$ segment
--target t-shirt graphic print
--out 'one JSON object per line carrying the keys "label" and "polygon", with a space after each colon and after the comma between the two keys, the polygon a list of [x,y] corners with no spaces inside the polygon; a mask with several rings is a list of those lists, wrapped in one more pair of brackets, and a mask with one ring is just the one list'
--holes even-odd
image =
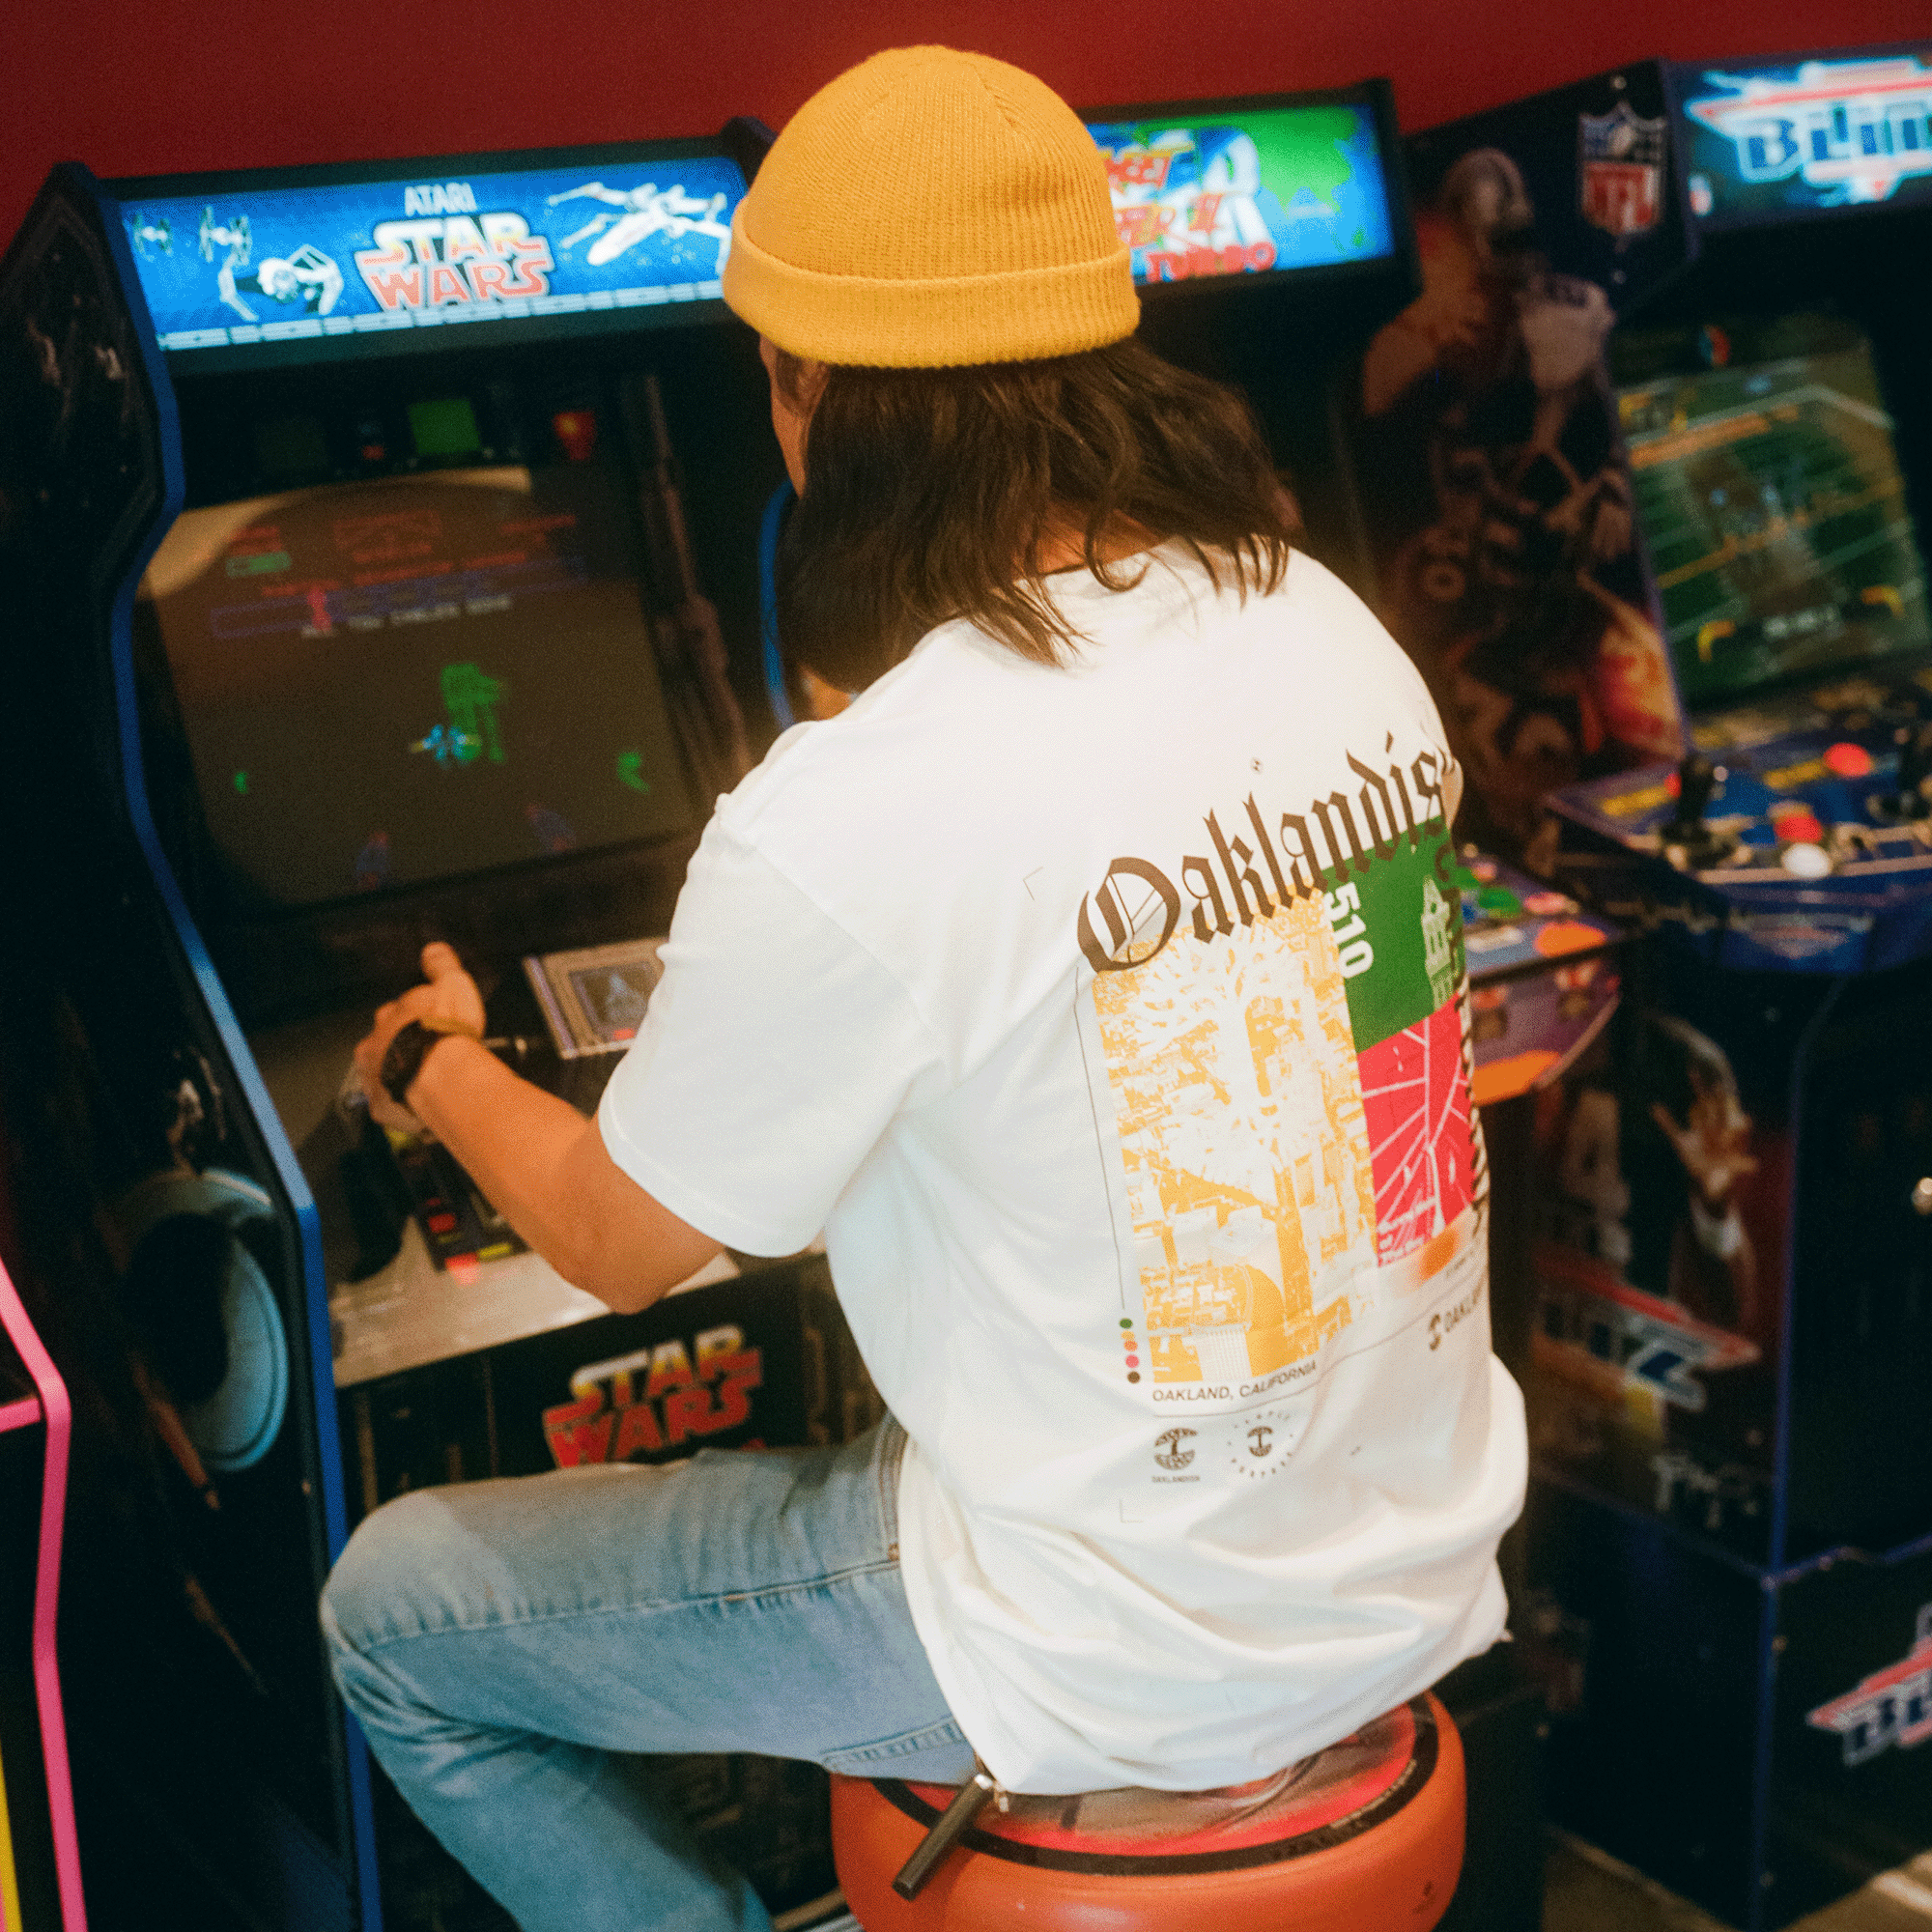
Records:
{"label": "t-shirt graphic print", "polygon": [[[1415,1312],[1416,1293],[1476,1257],[1480,1157],[1470,1112],[1463,1013],[1463,964],[1451,839],[1439,807],[1443,755],[1426,745],[1400,758],[1391,733],[1378,767],[1348,754],[1350,784],[1295,811],[1270,813],[1251,795],[1224,828],[1217,810],[1203,818],[1205,851],[1173,863],[1122,856],[1081,908],[1079,941],[1093,970],[1090,1085],[1097,1118],[1116,1143],[1130,1257],[1123,1267],[1123,1317],[1141,1345],[1150,1398],[1162,1409],[1241,1407],[1303,1382],[1326,1346],[1355,1329],[1380,1334]],[[1279,1462],[1281,1428],[1248,1450],[1258,1461]]]}

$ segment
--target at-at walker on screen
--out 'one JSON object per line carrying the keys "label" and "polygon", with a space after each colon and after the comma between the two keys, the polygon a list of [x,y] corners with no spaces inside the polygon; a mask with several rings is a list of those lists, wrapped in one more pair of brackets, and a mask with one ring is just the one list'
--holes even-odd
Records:
{"label": "at-at walker on screen", "polygon": [[243,289],[284,307],[298,302],[304,315],[328,315],[343,292],[344,280],[336,262],[311,243],[302,243],[286,257],[263,257],[249,275],[237,274],[249,267],[254,236],[246,214],[217,225],[211,206],[204,213],[197,237],[202,259],[212,262],[217,245],[229,251],[216,279],[222,302],[250,323],[259,319],[242,296]]}
{"label": "at-at walker on screen", "polygon": [[729,228],[719,220],[728,199],[722,191],[700,201],[675,185],[661,190],[650,181],[627,192],[594,182],[549,197],[546,204],[552,208],[572,200],[588,199],[605,203],[617,213],[600,213],[559,242],[564,251],[587,237],[596,237],[584,259],[590,267],[605,266],[650,235],[662,233],[672,242],[694,232],[716,238],[719,244],[718,267],[721,270],[731,241]]}

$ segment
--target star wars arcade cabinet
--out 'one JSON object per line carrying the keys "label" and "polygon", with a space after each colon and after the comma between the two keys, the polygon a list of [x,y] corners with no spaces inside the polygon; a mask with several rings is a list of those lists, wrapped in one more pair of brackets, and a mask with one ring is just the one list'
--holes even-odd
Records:
{"label": "star wars arcade cabinet", "polygon": [[1932,49],[1922,46],[1689,65],[1643,63],[1411,139],[1426,294],[1365,361],[1361,429],[1385,503],[1384,596],[1437,689],[1489,818],[1612,917],[1645,929],[1620,1025],[1543,1103],[1530,1577],[1540,1590],[1541,1650],[1563,1719],[1551,1747],[1556,1815],[1742,1926],[1781,1924],[1932,1841],[1932,1799],[1911,1748],[1930,1734],[1932,1550],[1932,645],[1921,538],[1932,518]]}
{"label": "star wars arcade cabinet", "polygon": [[[435,1144],[384,1135],[340,1089],[371,1004],[412,981],[424,941],[449,939],[482,978],[498,1050],[586,1107],[640,1014],[685,863],[711,804],[772,731],[760,692],[756,531],[781,469],[754,341],[718,300],[729,218],[763,144],[737,123],[716,141],[101,185],[76,166],[56,170],[0,269],[0,574],[10,605],[0,709],[9,791],[8,1121],[43,1184],[15,1190],[42,1327],[74,1393],[77,1420],[64,1649],[92,1886],[249,1924],[345,1926],[448,1914],[387,1852],[380,1884],[367,1763],[330,1690],[312,1605],[352,1521],[402,1487],[597,1459],[841,1433],[860,1416],[827,1417],[826,1280],[816,1258],[717,1283],[623,1321],[548,1273]],[[781,1907],[812,1882],[786,1790],[718,1788],[694,1800],[719,1817],[739,1805],[763,1836],[745,1856]]]}

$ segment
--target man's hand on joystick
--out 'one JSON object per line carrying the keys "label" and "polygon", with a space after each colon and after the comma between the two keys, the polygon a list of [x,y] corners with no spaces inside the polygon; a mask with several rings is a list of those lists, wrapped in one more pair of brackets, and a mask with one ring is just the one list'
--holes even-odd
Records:
{"label": "man's hand on joystick", "polygon": [[381,1124],[419,1132],[422,1124],[391,1097],[381,1079],[384,1061],[396,1035],[411,1022],[418,1022],[433,1033],[482,1038],[485,1018],[483,1002],[474,981],[450,945],[434,941],[423,948],[421,965],[427,980],[379,1009],[371,1031],[355,1048],[355,1063],[373,1116]]}

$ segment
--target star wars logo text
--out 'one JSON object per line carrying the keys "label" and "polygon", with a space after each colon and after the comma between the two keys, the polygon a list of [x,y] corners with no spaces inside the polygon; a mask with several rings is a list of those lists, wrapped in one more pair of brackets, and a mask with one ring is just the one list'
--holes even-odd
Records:
{"label": "star wars logo text", "polygon": [[1687,102],[1688,114],[1734,144],[1740,179],[1748,185],[1798,178],[1829,201],[1866,202],[1887,199],[1906,178],[1932,176],[1932,71],[1912,57],[1878,60],[1804,63],[1792,77],[1706,75],[1712,83],[1734,91]]}
{"label": "star wars logo text", "polygon": [[[555,267],[549,239],[531,234],[522,213],[506,212],[420,215],[375,224],[373,248],[355,251],[355,260],[365,283],[383,310],[393,311],[526,299],[549,294],[549,274]],[[409,195],[419,200],[428,191],[412,189]]]}
{"label": "star wars logo text", "polygon": [[752,1416],[751,1393],[762,1384],[762,1351],[745,1347],[742,1329],[730,1323],[696,1334],[690,1350],[677,1339],[581,1368],[571,1377],[572,1401],[545,1409],[542,1418],[547,1443],[556,1467],[633,1460],[677,1449],[744,1425]]}

